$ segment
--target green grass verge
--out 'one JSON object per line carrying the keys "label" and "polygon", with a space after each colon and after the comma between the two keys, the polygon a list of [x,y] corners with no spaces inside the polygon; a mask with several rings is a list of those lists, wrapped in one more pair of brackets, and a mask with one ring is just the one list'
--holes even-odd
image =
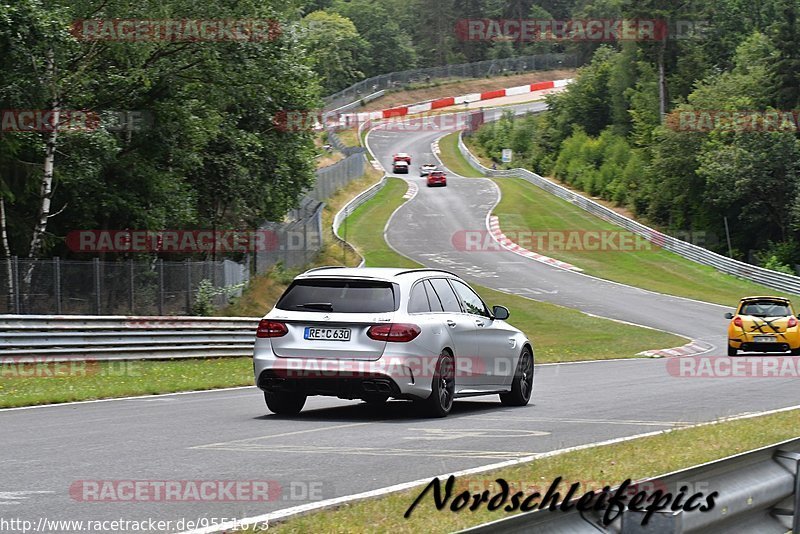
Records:
{"label": "green grass verge", "polygon": [[[547,303],[538,302],[479,286],[473,286],[489,305],[501,304],[507,306],[511,313],[509,323],[524,331],[534,343],[538,363],[621,358],[629,358],[644,350],[677,346],[687,342],[684,338],[654,330],[646,329],[587,315],[571,309]],[[401,197],[407,188],[406,181],[396,178],[389,178],[387,184],[373,200],[363,205],[347,219],[348,229],[347,239],[364,255],[367,266],[380,267],[421,267],[421,265],[393,251],[383,239],[383,229],[389,217],[405,200]],[[566,337],[562,332],[571,332]]]}
{"label": "green grass verge", "polygon": [[59,363],[47,362],[30,364],[14,363],[5,358],[0,366],[0,408],[144,395],[251,385],[253,384],[252,359],[248,357],[158,361],[74,362]]}
{"label": "green grass verge", "polygon": [[[182,359],[163,361],[144,360],[125,362],[75,362],[70,364],[44,363],[33,365],[16,364],[12,361],[0,359],[0,408],[111,398],[253,385],[252,358]],[[342,188],[327,200],[323,215],[323,226],[326,230],[325,245],[310,265],[357,265],[361,259],[351,248],[335,240],[330,229],[333,216],[343,205],[381,177],[381,173],[369,167],[364,176]],[[292,280],[303,268],[285,270],[277,266],[265,274],[253,277],[244,295],[218,314],[226,316],[258,317],[267,312]]]}
{"label": "green grass verge", "polygon": [[[507,468],[457,479],[453,496],[465,490],[475,493],[488,489],[493,496],[498,490],[497,478],[504,478],[511,487],[511,494],[521,490],[527,495],[547,487],[559,476],[564,477],[560,490],[562,497],[571,483],[581,482],[580,494],[590,489],[600,489],[605,485],[615,486],[627,479],[640,480],[703,463],[796,437],[800,431],[800,411],[795,410],[776,414],[691,428],[667,431],[658,435],[615,444],[571,452]],[[454,513],[447,508],[437,511],[429,492],[407,520],[403,515],[425,486],[374,499],[352,503],[333,509],[295,518],[269,525],[269,531],[284,533],[323,532],[349,533],[368,532],[415,533],[419,532],[448,533],[509,516],[500,510],[491,512],[484,506],[473,512],[466,510]],[[725,488],[709,488],[705,494],[715,491],[725,492]]]}
{"label": "green grass verge", "polygon": [[[583,269],[587,274],[663,293],[733,306],[744,296],[770,294],[799,298],[720,272],[711,267],[698,264],[643,240],[631,240],[627,250],[575,250],[579,247],[550,246],[542,239],[543,247],[539,249],[531,233],[554,231],[566,236],[562,231],[576,231],[575,236],[584,231],[617,233],[622,228],[604,221],[566,201],[547,193],[521,178],[495,179],[502,192],[502,198],[495,210],[504,233],[524,247],[548,256],[571,263]],[[623,234],[630,238],[631,234],[623,230]]]}
{"label": "green grass verge", "polygon": [[459,132],[455,132],[442,137],[439,141],[440,154],[439,156],[446,168],[459,175],[467,177],[483,177],[483,174],[474,169],[463,156],[458,149],[458,138]]}

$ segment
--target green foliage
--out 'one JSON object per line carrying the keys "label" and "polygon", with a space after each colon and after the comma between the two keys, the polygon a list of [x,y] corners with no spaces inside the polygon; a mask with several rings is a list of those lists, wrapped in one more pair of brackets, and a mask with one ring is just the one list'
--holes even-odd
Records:
{"label": "green foliage", "polygon": [[217,291],[210,279],[204,279],[200,281],[197,289],[192,307],[192,314],[198,316],[212,316],[214,312],[215,308],[213,301]]}
{"label": "green foliage", "polygon": [[[501,147],[512,146],[524,165],[540,173],[548,173],[571,186],[626,207],[646,220],[674,231],[706,232],[707,246],[727,254],[724,232],[727,218],[732,244],[739,258],[764,248],[760,263],[792,265],[800,260],[793,243],[800,241],[800,149],[796,130],[752,128],[716,120],[722,112],[747,112],[750,118],[760,112],[797,108],[800,83],[795,65],[800,53],[800,39],[795,15],[796,3],[785,0],[770,0],[747,14],[741,4],[723,3],[696,14],[718,16],[722,26],[713,25],[702,38],[671,41],[662,44],[641,42],[598,47],[573,84],[560,94],[548,96],[549,111],[534,118],[508,118],[482,127],[474,136],[483,149],[496,159]],[[668,3],[651,0],[623,10],[628,16],[648,9],[667,14],[673,9]],[[666,119],[660,116],[659,69],[664,67],[668,98]],[[594,1],[580,9],[588,18],[603,4]],[[711,118],[708,128],[700,128],[699,112]],[[734,29],[736,17],[742,17],[746,33]],[[791,253],[779,248],[789,242]]]}
{"label": "green foliage", "polygon": [[[133,112],[143,119],[133,129],[102,127],[85,131],[61,131],[57,139],[51,217],[48,221],[44,253],[69,257],[63,237],[74,229],[255,228],[266,219],[280,220],[314,178],[313,137],[310,131],[284,131],[274,126],[286,110],[313,110],[319,103],[320,89],[295,32],[283,31],[273,39],[243,42],[81,41],[69,32],[73,21],[83,19],[200,19],[269,19],[287,22],[295,12],[293,3],[248,0],[236,3],[214,0],[204,3],[201,11],[185,0],[143,1],[134,6],[121,0],[57,2],[45,9],[38,0],[23,0],[0,6],[0,109],[50,109],[54,100],[65,110],[91,110],[98,113]],[[11,253],[26,256],[35,217],[41,203],[40,188],[46,133],[4,132],[0,138],[0,173],[3,195],[14,200],[8,211]],[[50,57],[55,68],[46,68]]]}

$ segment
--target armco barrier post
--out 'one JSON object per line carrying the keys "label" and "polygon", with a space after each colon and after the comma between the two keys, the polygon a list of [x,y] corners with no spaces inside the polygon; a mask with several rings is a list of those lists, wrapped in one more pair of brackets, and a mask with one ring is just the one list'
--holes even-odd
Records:
{"label": "armco barrier post", "polygon": [[100,316],[101,300],[100,293],[101,289],[100,272],[100,262],[99,258],[93,258],[93,267],[94,289],[94,313]]}
{"label": "armco barrier post", "polygon": [[129,266],[129,313],[134,316],[135,299],[134,295],[135,293],[134,289],[135,283],[135,268],[133,260],[129,258],[128,262]]}
{"label": "armco barrier post", "polygon": [[776,459],[786,459],[795,462],[795,470],[794,475],[795,477],[794,492],[793,498],[794,502],[793,510],[779,509],[775,509],[771,512],[775,515],[792,516],[792,534],[800,534],[800,453],[784,451],[778,451],[774,454]]}
{"label": "armco barrier post", "polygon": [[13,279],[14,281],[13,286],[13,291],[14,309],[16,314],[21,314],[22,312],[20,308],[20,288],[19,265],[19,260],[17,256],[13,256],[12,261]]}
{"label": "armco barrier post", "polygon": [[191,315],[191,268],[190,259],[187,258],[185,262],[185,277],[186,287],[185,310],[186,315]]}
{"label": "armco barrier post", "polygon": [[61,280],[61,265],[59,256],[53,259],[53,266],[55,278],[55,295],[57,315],[62,313],[62,303]]}
{"label": "armco barrier post", "polygon": [[164,315],[164,260],[159,258],[158,263],[159,292],[158,305],[158,311],[159,315]]}

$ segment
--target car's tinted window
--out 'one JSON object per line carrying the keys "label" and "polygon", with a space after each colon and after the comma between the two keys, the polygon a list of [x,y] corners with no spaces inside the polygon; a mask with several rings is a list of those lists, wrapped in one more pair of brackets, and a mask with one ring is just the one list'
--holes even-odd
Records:
{"label": "car's tinted window", "polygon": [[315,312],[374,313],[393,311],[397,309],[396,286],[388,282],[332,279],[296,280],[287,290],[276,305],[277,309]]}
{"label": "car's tinted window", "polygon": [[427,294],[423,283],[419,282],[412,289],[408,306],[408,312],[410,313],[431,312]]}
{"label": "car's tinted window", "polygon": [[430,283],[431,282],[427,280],[423,282],[425,287],[429,300],[431,311],[436,312],[440,312],[444,311],[444,309],[439,298],[436,294],[433,288]]}
{"label": "car's tinted window", "polygon": [[456,280],[451,280],[452,284],[461,300],[464,309],[469,313],[489,317],[491,317],[485,305],[476,293],[464,283]]}
{"label": "car's tinted window", "polygon": [[756,301],[743,304],[740,314],[745,315],[768,317],[786,316],[791,314],[789,306],[783,303],[772,301]]}
{"label": "car's tinted window", "polygon": [[435,278],[431,279],[431,283],[443,307],[444,311],[449,312],[462,312],[458,298],[446,280],[441,278]]}

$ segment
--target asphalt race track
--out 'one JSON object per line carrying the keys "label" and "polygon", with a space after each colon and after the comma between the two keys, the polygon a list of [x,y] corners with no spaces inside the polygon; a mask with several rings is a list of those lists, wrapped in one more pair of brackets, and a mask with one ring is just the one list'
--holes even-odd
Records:
{"label": "asphalt race track", "polygon": [[[798,405],[796,380],[769,378],[706,379],[674,377],[668,373],[666,359],[633,360],[538,366],[532,403],[524,408],[503,408],[495,396],[456,401],[452,414],[446,419],[421,419],[407,402],[394,401],[379,409],[360,402],[311,397],[299,417],[285,418],[267,413],[260,391],[250,388],[0,411],[1,471],[0,502],[5,516],[23,519],[124,520],[223,518],[249,517],[317,500],[341,496],[548,451],[696,423],[734,415]],[[674,332],[710,344],[710,355],[724,354],[724,308],[635,289],[550,267],[507,252],[467,252],[455,250],[451,238],[458,230],[484,230],[487,213],[497,201],[497,189],[490,180],[457,177],[448,172],[448,187],[428,189],[415,170],[432,157],[430,145],[440,132],[377,131],[369,134],[369,144],[387,170],[393,152],[403,151],[413,154],[412,172],[407,179],[420,183],[419,193],[395,213],[386,236],[393,248],[427,266],[447,268],[475,283],[601,315]],[[208,502],[80,501],[81,480],[205,480],[270,481],[272,501]]]}

